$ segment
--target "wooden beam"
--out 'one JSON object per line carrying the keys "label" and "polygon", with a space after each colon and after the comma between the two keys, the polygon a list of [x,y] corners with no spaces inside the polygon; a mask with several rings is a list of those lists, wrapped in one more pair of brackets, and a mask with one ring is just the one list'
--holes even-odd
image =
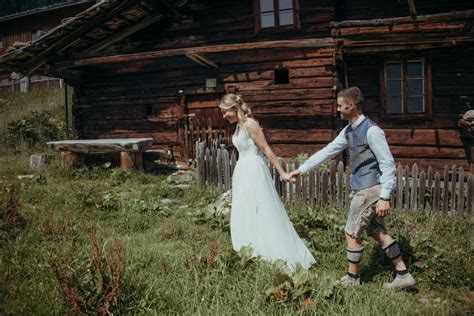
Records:
{"label": "wooden beam", "polygon": [[185,55],[186,57],[203,66],[206,68],[210,68],[217,69],[220,67],[218,65],[208,58],[197,52],[187,52]]}
{"label": "wooden beam", "polygon": [[216,45],[177,49],[164,50],[140,53],[117,55],[84,59],[72,61],[67,61],[55,63],[56,68],[82,66],[109,63],[117,63],[159,58],[183,55],[190,52],[197,53],[214,53],[247,50],[281,48],[321,48],[334,47],[335,41],[331,38],[320,38],[316,39],[309,39],[287,40],[271,41]]}
{"label": "wooden beam", "polygon": [[164,18],[164,15],[160,14],[154,14],[144,18],[136,23],[121,30],[111,36],[106,38],[100,42],[85,50],[79,55],[79,58],[83,58],[91,56],[105,48],[113,44],[134,33]]}
{"label": "wooden beam", "polygon": [[411,16],[416,17],[417,15],[417,14],[416,8],[414,0],[408,0],[408,2],[410,13]]}
{"label": "wooden beam", "polygon": [[174,1],[158,0],[145,0],[145,1],[149,6],[153,8],[155,12],[160,12],[167,16],[169,19],[175,22],[181,22],[183,16],[177,9],[187,4],[188,0],[176,1],[175,0],[173,4],[169,3]]}
{"label": "wooden beam", "polygon": [[117,5],[112,9],[105,14],[101,15],[96,19],[90,22],[85,24],[74,31],[63,37],[59,40],[55,42],[50,46],[39,53],[34,57],[25,62],[22,67],[21,70],[22,73],[27,75],[34,71],[37,68],[44,64],[47,57],[54,53],[58,53],[64,50],[74,43],[76,39],[80,36],[89,32],[111,18],[115,15],[132,6],[136,5],[136,1],[132,0],[127,0]]}
{"label": "wooden beam", "polygon": [[406,17],[388,18],[382,19],[360,20],[348,20],[340,22],[330,22],[330,27],[333,28],[351,27],[364,26],[378,26],[391,25],[400,23],[421,22],[429,21],[430,22],[436,22],[447,21],[471,19],[474,18],[474,10],[467,10],[463,11],[456,11],[448,13],[443,13],[428,15],[420,15],[415,18],[411,17]]}

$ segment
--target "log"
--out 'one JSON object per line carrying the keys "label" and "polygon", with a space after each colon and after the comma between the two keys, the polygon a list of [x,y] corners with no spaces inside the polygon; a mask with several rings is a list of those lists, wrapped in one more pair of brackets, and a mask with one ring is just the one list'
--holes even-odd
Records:
{"label": "log", "polygon": [[229,44],[216,45],[186,48],[163,50],[141,53],[129,54],[83,59],[71,62],[58,63],[57,66],[60,67],[82,66],[109,63],[115,63],[135,61],[139,61],[145,59],[152,59],[172,56],[183,55],[189,52],[208,53],[216,53],[232,51],[252,50],[259,49],[290,48],[310,48],[333,47],[334,43],[332,39],[325,38],[321,39],[309,39],[287,40],[267,41],[247,43]]}
{"label": "log", "polygon": [[83,165],[84,161],[84,157],[82,154],[74,152],[68,151],[62,151],[61,154],[61,164],[62,168],[64,168],[79,167]]}
{"label": "log", "polygon": [[143,170],[143,163],[142,152],[120,152],[120,167],[124,170],[130,171],[135,170]]}

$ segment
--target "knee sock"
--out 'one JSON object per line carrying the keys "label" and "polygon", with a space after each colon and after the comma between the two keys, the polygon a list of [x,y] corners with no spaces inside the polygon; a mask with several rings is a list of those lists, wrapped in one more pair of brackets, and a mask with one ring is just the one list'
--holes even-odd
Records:
{"label": "knee sock", "polygon": [[[363,253],[364,248],[354,249],[347,248],[346,250],[347,260],[351,263],[355,264],[359,264],[361,260]],[[360,276],[358,274],[354,274],[350,272],[347,272],[347,275],[352,278],[356,279]]]}

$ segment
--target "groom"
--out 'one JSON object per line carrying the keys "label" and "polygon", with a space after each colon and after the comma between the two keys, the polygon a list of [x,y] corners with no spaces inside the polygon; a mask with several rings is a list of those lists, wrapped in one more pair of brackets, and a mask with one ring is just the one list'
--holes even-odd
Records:
{"label": "groom", "polygon": [[364,230],[378,242],[385,253],[392,261],[395,267],[396,277],[391,283],[385,283],[383,288],[395,290],[411,289],[416,287],[416,281],[409,272],[401,256],[399,245],[386,231],[384,223],[384,218],[390,210],[390,195],[395,186],[395,164],[383,131],[372,121],[362,114],[363,96],[359,88],[353,87],[340,91],[337,98],[338,108],[341,118],[350,122],[333,141],[324,148],[310,157],[304,164],[290,174],[292,182],[296,181],[296,178],[314,168],[348,148],[350,160],[349,166],[350,170],[351,198],[346,225],[344,230],[347,244],[348,273],[340,279],[340,283],[344,285],[360,285],[359,266],[364,248],[362,244],[361,237]]}

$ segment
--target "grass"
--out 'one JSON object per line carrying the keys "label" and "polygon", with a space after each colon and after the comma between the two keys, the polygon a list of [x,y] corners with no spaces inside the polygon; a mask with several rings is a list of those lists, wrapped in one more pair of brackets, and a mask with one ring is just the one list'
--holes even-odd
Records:
{"label": "grass", "polygon": [[[90,314],[112,313],[119,314],[209,314],[394,315],[470,315],[474,309],[472,250],[473,219],[445,218],[429,213],[393,211],[388,220],[389,230],[399,241],[412,272],[420,284],[417,292],[392,293],[381,290],[382,284],[393,277],[390,263],[372,241],[367,239],[362,267],[363,283],[360,288],[340,288],[333,282],[345,272],[345,246],[341,231],[345,218],[344,211],[333,207],[315,208],[294,206],[287,209],[297,230],[317,259],[317,264],[309,272],[299,271],[292,278],[284,274],[279,263],[271,264],[249,258],[244,250],[238,254],[232,250],[227,217],[207,215],[206,207],[220,195],[215,188],[200,188],[193,184],[190,189],[177,188],[167,174],[129,173],[102,164],[82,169],[61,170],[58,154],[50,166],[34,174],[28,167],[28,151],[15,152],[6,150],[0,157],[0,206],[3,214],[8,210],[11,219],[0,231],[0,315],[85,313]],[[15,176],[33,173],[34,178],[20,180]],[[112,290],[115,285],[119,285],[117,293]],[[121,258],[119,248],[124,250]]]}

